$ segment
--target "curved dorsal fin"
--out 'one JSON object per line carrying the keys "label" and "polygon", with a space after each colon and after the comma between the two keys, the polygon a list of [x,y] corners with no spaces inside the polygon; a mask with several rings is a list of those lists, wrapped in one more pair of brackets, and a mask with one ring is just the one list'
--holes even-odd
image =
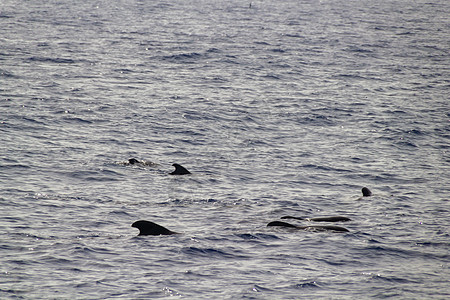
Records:
{"label": "curved dorsal fin", "polygon": [[180,165],[176,163],[175,163],[171,165],[175,167],[175,169],[174,171],[169,174],[171,175],[182,175],[191,174],[187,169]]}
{"label": "curved dorsal fin", "polygon": [[171,231],[168,229],[164,227],[153,222],[148,221],[144,220],[140,220],[135,222],[130,226],[140,229],[138,230],[140,231],[139,235],[165,235],[178,234],[175,232]]}

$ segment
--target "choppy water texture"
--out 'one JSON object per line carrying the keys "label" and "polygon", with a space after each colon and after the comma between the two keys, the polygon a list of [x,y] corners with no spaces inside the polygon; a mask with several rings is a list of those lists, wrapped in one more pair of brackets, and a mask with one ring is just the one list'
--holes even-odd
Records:
{"label": "choppy water texture", "polygon": [[[449,178],[449,51],[450,47],[449,2],[444,0],[410,1],[274,1],[156,1],[0,1],[0,128],[1,140],[0,199],[0,298],[34,299],[143,299],[176,296],[189,299],[246,299],[387,298],[444,299],[450,297]],[[349,229],[349,233],[307,232],[265,226],[285,215],[308,217],[339,215],[350,217],[352,221],[339,224]],[[140,219],[154,221],[182,235],[137,237],[138,230],[130,225]],[[194,174],[185,176],[169,176],[173,163],[183,164]],[[151,161],[159,165],[145,166],[122,164],[132,157]],[[361,187],[368,186],[375,195],[361,199]],[[287,220],[293,224],[304,225],[306,221]]]}

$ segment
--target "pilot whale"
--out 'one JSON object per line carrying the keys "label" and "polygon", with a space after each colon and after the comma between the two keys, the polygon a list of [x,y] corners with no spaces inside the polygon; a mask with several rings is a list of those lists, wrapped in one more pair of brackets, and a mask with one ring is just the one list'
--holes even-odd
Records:
{"label": "pilot whale", "polygon": [[120,164],[127,165],[138,165],[145,166],[158,167],[159,165],[159,164],[149,161],[143,160],[139,160],[134,158],[130,158],[129,160],[128,158],[128,162],[124,162]]}
{"label": "pilot whale", "polygon": [[172,175],[182,175],[191,174],[187,169],[180,165],[176,163],[175,163],[171,165],[175,167],[175,170],[172,172],[168,174]]}
{"label": "pilot whale", "polygon": [[292,219],[309,221],[320,222],[344,222],[352,220],[348,217],[338,216],[322,217],[306,218],[290,216],[284,216],[280,218],[283,219]]}
{"label": "pilot whale", "polygon": [[128,163],[132,165],[135,164],[137,164],[142,163],[140,161],[134,158],[132,158],[128,160]]}
{"label": "pilot whale", "polygon": [[269,223],[268,222],[267,226],[276,226],[292,228],[303,230],[322,231],[334,231],[345,232],[349,232],[349,230],[343,227],[331,225],[317,226],[298,226],[288,223],[280,221],[274,221]]}
{"label": "pilot whale", "polygon": [[138,235],[166,235],[179,234],[176,232],[174,232],[164,227],[153,222],[148,221],[144,220],[140,220],[135,222],[130,226],[133,227],[138,228],[140,232],[139,233]]}
{"label": "pilot whale", "polygon": [[[168,235],[179,234],[153,222],[144,220],[140,220],[135,222],[130,226],[139,229],[139,233],[138,236],[145,235]],[[320,231],[333,231],[348,232],[349,230],[345,228],[338,226],[329,225],[319,226],[298,226],[290,224],[285,222],[279,221],[274,221],[267,224],[267,226],[277,226],[286,227],[305,230]]]}

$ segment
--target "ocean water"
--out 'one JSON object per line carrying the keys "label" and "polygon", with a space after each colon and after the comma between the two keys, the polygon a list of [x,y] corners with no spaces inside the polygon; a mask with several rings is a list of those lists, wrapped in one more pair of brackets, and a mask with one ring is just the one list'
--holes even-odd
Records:
{"label": "ocean water", "polygon": [[[141,299],[174,297],[189,299],[448,299],[450,295],[450,192],[450,17],[450,2],[443,0],[393,1],[269,0],[261,1],[213,0],[133,1],[35,1],[1,0],[0,7],[0,299]],[[352,218],[350,222],[334,224],[348,228],[348,233],[303,231],[265,226],[285,215],[308,217],[343,215]],[[167,236],[142,236],[130,225],[137,220],[150,220],[182,234]],[[173,162],[181,164],[193,173],[185,176],[170,176]],[[157,166],[125,165],[129,158],[152,161]],[[373,197],[360,197],[364,185],[372,189]],[[306,225],[312,222],[288,220],[291,224]]]}

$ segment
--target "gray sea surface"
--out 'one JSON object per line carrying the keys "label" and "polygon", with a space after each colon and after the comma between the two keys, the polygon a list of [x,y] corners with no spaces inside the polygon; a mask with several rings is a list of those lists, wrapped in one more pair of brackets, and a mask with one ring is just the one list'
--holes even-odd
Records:
{"label": "gray sea surface", "polygon": [[[446,0],[388,1],[297,0],[265,1],[187,0],[36,1],[0,0],[0,299],[143,299],[172,297],[191,299],[450,299],[450,179],[450,2]],[[303,230],[265,226],[287,215],[300,217],[347,216],[351,221],[332,224],[347,228],[349,232]],[[182,234],[166,236],[142,236],[130,225],[138,220],[152,221]],[[190,169],[191,175],[171,176],[173,162]],[[154,163],[149,165],[127,164],[130,157]],[[294,225],[313,225],[307,220],[284,220]],[[374,195],[362,198],[361,188],[367,186]]]}

